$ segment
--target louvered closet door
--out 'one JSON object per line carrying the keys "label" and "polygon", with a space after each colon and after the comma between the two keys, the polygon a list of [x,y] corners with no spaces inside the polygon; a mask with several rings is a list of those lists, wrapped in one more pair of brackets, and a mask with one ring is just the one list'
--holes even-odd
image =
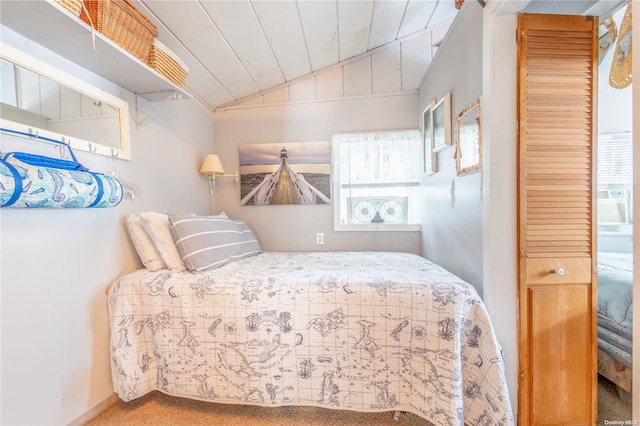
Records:
{"label": "louvered closet door", "polygon": [[518,40],[519,190],[518,208],[519,288],[519,425],[567,425],[596,424],[597,347],[594,222],[594,185],[597,70],[597,19],[583,16],[540,15],[522,14],[519,18]]}

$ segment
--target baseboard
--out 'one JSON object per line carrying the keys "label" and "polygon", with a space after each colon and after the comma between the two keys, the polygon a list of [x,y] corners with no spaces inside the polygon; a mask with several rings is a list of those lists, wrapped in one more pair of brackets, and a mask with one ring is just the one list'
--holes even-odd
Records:
{"label": "baseboard", "polygon": [[66,426],[81,426],[105,410],[110,406],[118,401],[118,395],[114,393],[110,396],[101,402],[95,405],[85,413],[78,417]]}

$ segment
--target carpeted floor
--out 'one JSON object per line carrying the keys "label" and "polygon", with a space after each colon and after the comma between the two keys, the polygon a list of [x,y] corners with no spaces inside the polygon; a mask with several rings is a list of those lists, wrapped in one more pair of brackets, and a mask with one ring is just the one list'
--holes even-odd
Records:
{"label": "carpeted floor", "polygon": [[[126,403],[120,401],[114,404],[95,418],[89,421],[85,426],[172,426],[176,425],[203,426],[262,426],[266,425],[293,426],[305,425],[310,426],[346,425],[355,426],[379,426],[383,425],[406,426],[430,426],[429,422],[411,413],[403,413],[397,422],[393,420],[394,412],[374,413],[363,413],[307,407],[267,408],[254,406],[217,404],[167,396],[159,392],[154,392],[136,400]],[[598,425],[614,424],[610,421],[619,420],[631,420],[631,403],[621,399],[614,384],[599,376],[598,398],[599,402]]]}
{"label": "carpeted floor", "polygon": [[[622,400],[615,385],[604,377],[598,376],[599,381],[598,392],[598,416],[597,425],[625,424],[625,420],[632,420],[632,405],[630,397]],[[622,421],[621,423],[614,423],[615,420]]]}
{"label": "carpeted floor", "polygon": [[110,407],[95,418],[89,421],[85,426],[171,426],[178,425],[201,426],[263,426],[267,425],[292,426],[331,426],[335,425],[370,426],[392,425],[397,426],[431,426],[429,422],[415,415],[408,413],[402,414],[397,422],[393,420],[394,412],[372,413],[362,413],[312,407],[297,407],[271,408],[243,405],[230,405],[190,400],[168,396],[159,392],[154,392],[127,403],[120,401]]}

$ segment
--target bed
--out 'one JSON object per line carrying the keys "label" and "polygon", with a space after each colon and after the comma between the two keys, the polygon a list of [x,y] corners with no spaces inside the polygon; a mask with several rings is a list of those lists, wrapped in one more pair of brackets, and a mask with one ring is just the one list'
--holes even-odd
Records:
{"label": "bed", "polygon": [[598,252],[598,365],[599,373],[613,382],[627,392],[632,393],[632,352],[633,290],[632,253],[622,253]]}
{"label": "bed", "polygon": [[108,301],[111,330],[111,358],[114,389],[122,400],[130,401],[155,390],[171,395],[219,403],[270,406],[309,406],[369,412],[402,411],[413,413],[437,425],[514,425],[514,421],[504,374],[504,360],[484,304],[473,287],[442,268],[415,254],[370,252],[260,252],[200,272],[142,268],[117,279],[109,288]]}

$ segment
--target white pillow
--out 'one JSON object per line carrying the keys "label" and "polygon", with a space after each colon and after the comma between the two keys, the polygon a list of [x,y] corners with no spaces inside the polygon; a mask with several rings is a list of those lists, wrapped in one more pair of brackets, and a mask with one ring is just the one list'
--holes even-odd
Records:
{"label": "white pillow", "polygon": [[129,236],[144,266],[151,271],[155,271],[167,268],[161,257],[153,242],[143,227],[141,217],[135,214],[132,214],[126,218],[125,222]]}
{"label": "white pillow", "polygon": [[153,242],[163,261],[168,269],[184,271],[186,268],[173,239],[170,229],[170,223],[167,214],[154,212],[141,212],[140,215],[142,219],[142,226]]}

